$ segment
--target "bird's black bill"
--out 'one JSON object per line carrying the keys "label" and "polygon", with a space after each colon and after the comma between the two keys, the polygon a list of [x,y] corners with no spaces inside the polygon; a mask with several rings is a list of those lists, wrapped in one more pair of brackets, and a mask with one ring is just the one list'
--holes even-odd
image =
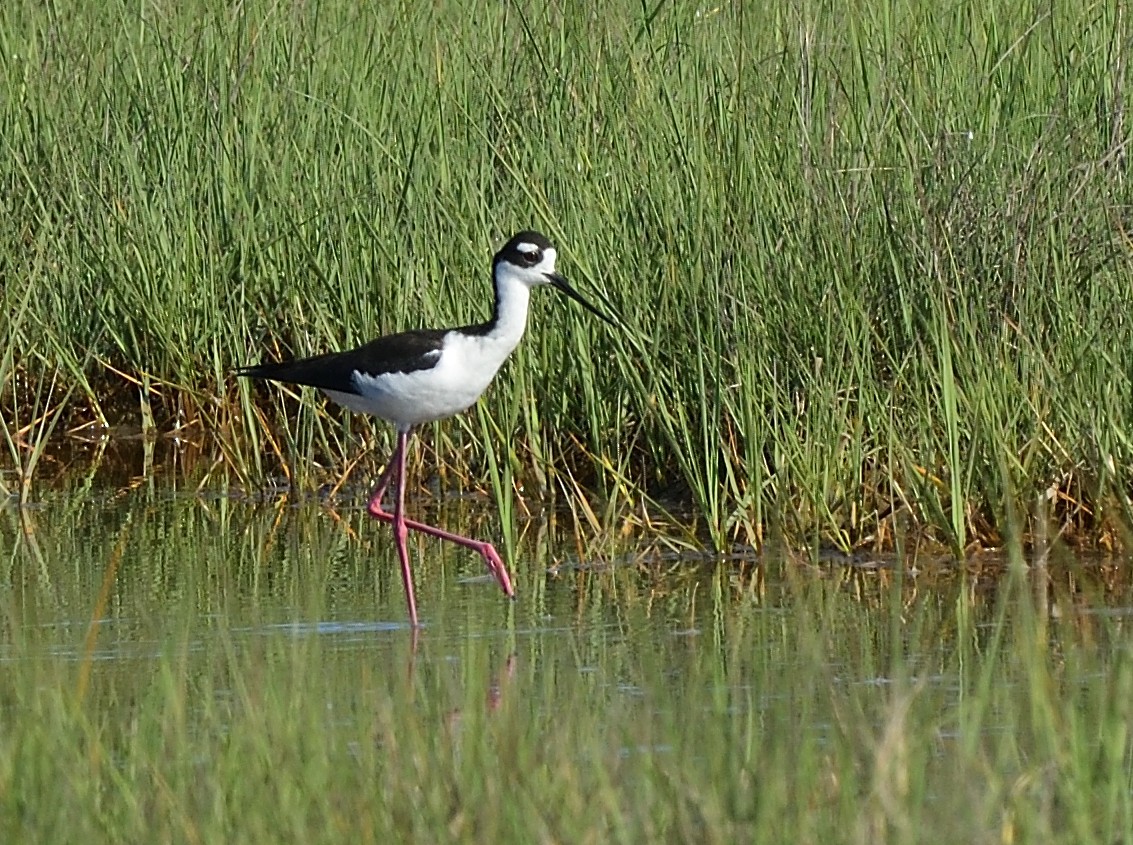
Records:
{"label": "bird's black bill", "polygon": [[555,273],[547,274],[547,278],[554,287],[564,293],[570,298],[574,300],[601,319],[613,326],[617,324],[609,317],[589,302],[570,285],[564,277]]}

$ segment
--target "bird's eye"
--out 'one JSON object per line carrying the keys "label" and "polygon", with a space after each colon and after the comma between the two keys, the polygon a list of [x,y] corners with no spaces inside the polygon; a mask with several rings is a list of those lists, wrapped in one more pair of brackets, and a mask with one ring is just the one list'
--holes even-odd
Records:
{"label": "bird's eye", "polygon": [[526,263],[532,265],[536,264],[540,259],[540,253],[536,250],[531,252],[523,252],[522,254]]}

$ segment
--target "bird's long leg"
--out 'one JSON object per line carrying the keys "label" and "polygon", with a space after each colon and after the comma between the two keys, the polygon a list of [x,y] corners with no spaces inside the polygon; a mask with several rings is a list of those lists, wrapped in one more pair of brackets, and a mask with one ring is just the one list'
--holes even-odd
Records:
{"label": "bird's long leg", "polygon": [[[514,597],[514,590],[507,570],[499,554],[491,543],[455,534],[436,527],[404,518],[403,508],[391,514],[382,507],[382,500],[391,477],[391,468],[397,466],[396,472],[399,503],[403,500],[405,483],[405,459],[407,448],[408,432],[398,432],[398,444],[389,465],[383,472],[368,506],[368,511],[374,518],[393,524],[396,532],[399,519],[406,530],[413,530],[439,539],[448,541],[477,552],[483,557],[489,569],[507,596]],[[406,557],[402,564],[411,607],[410,613],[416,626],[416,618],[413,606],[412,583]],[[399,545],[399,555],[404,547],[403,540]]]}
{"label": "bird's long leg", "polygon": [[[400,560],[411,626],[415,628],[419,627],[415,599],[414,587],[406,542],[408,531],[404,511],[406,447],[409,432],[399,431],[397,446],[391,464],[395,467],[393,474],[395,481],[395,509],[392,521],[398,555]],[[382,488],[378,493],[384,493],[384,484]]]}
{"label": "bird's long leg", "polygon": [[386,466],[379,477],[369,504],[369,510],[373,513],[375,509],[382,511],[381,504],[397,465],[396,457],[397,447],[395,447],[395,451],[388,461]]}

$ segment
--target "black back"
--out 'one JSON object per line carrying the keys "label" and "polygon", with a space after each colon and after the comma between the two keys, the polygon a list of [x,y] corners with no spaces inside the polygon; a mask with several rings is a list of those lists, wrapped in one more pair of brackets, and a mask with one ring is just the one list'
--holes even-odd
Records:
{"label": "black back", "polygon": [[382,337],[351,350],[335,353],[328,353],[290,361],[263,364],[238,369],[236,375],[304,385],[346,393],[358,393],[353,381],[355,371],[372,377],[390,373],[408,373],[432,368],[439,359],[443,338],[448,329],[409,331]]}

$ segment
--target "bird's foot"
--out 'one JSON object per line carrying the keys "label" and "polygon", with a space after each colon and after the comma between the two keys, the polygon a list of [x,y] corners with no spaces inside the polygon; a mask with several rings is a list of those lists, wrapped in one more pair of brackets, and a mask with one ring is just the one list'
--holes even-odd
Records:
{"label": "bird's foot", "polygon": [[[488,568],[508,597],[514,597],[514,589],[506,567],[492,543],[458,535],[439,528],[412,520],[406,519],[403,525],[408,529],[451,542],[477,552],[483,557]],[[382,507],[379,499],[376,495],[368,505],[368,511],[371,516],[381,521],[393,524],[395,519],[394,514],[387,512]]]}

